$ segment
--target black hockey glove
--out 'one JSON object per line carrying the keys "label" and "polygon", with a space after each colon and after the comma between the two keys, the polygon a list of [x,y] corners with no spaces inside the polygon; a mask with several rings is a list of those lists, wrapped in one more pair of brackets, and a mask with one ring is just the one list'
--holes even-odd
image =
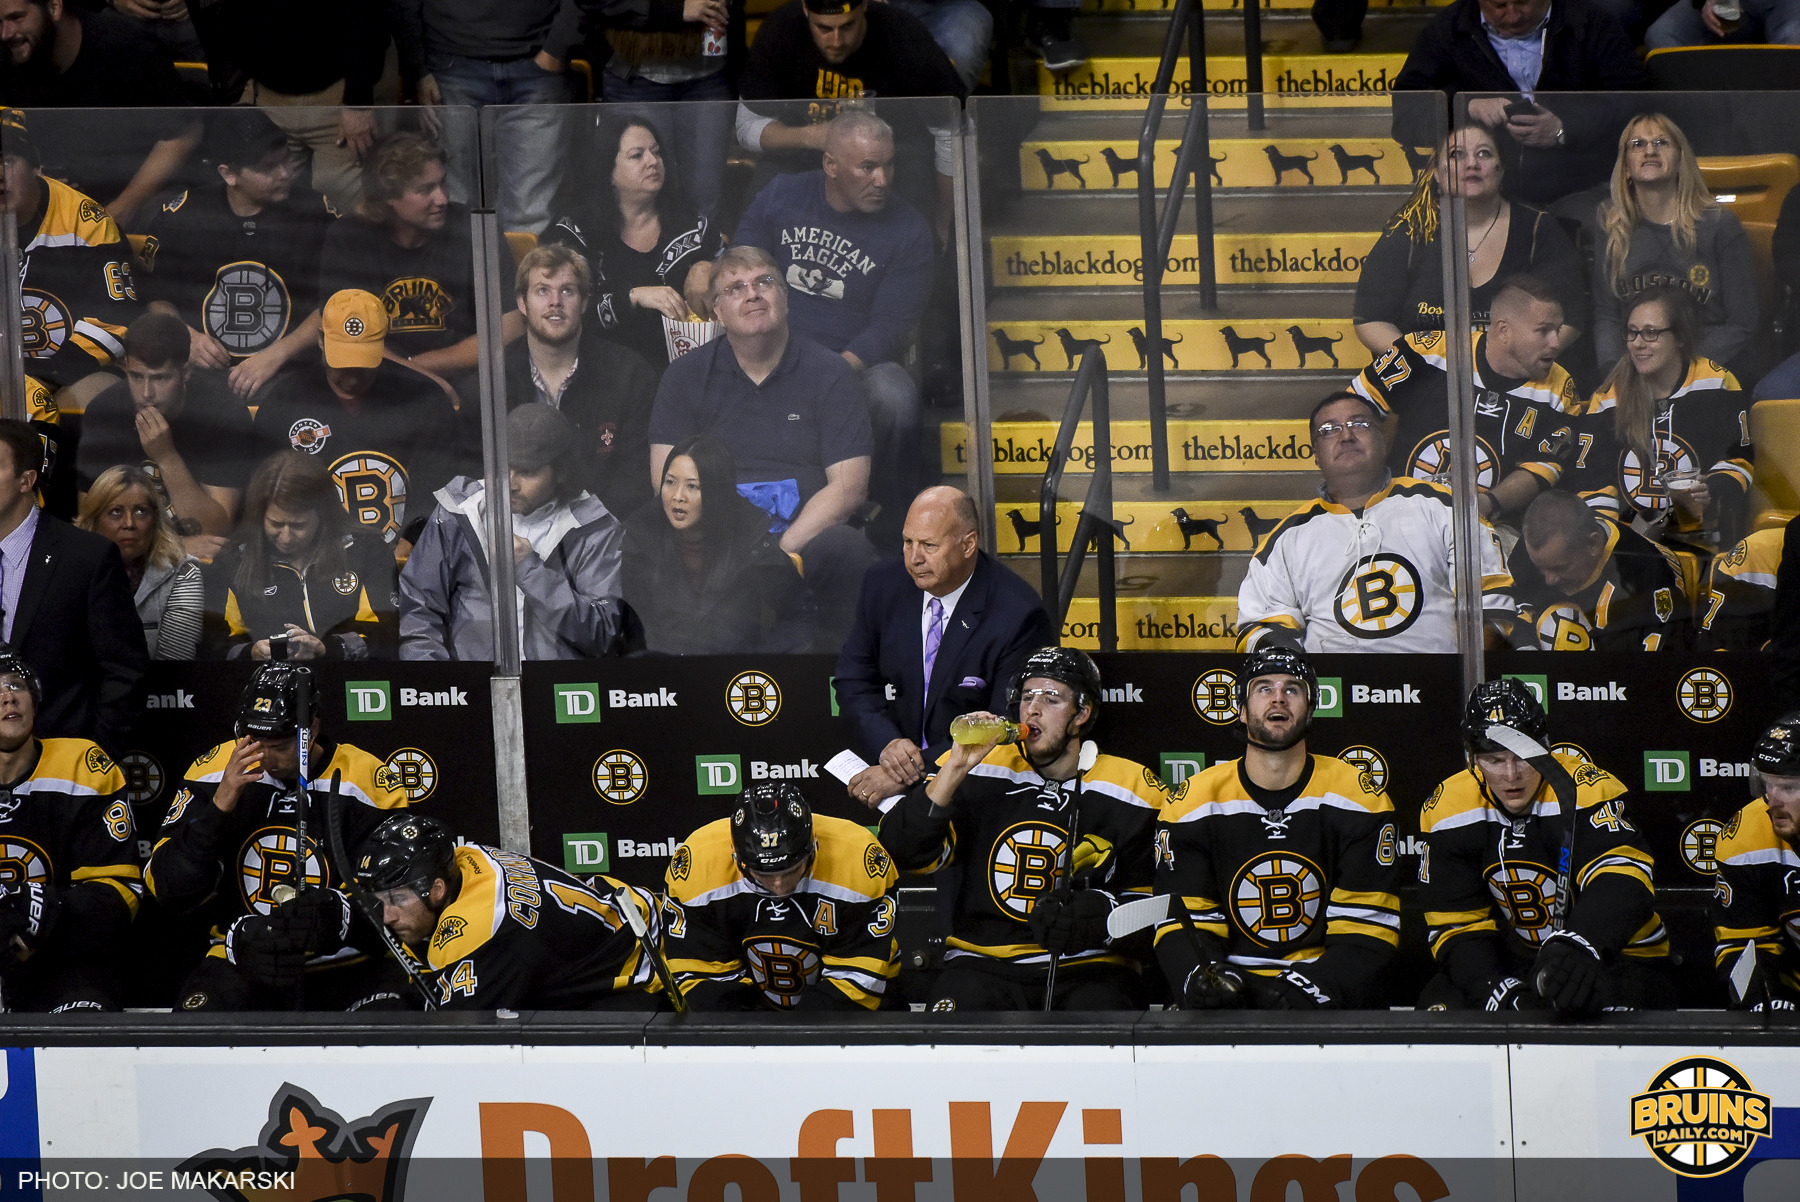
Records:
{"label": "black hockey glove", "polygon": [[310,887],[303,890],[292,900],[276,909],[271,917],[309,952],[319,955],[335,952],[344,946],[348,938],[352,913],[349,899],[337,890],[323,887]]}
{"label": "black hockey glove", "polygon": [[234,921],[226,931],[225,946],[227,960],[255,983],[284,990],[300,983],[308,957],[304,940],[291,931],[292,922],[279,920],[275,915],[252,914]]}
{"label": "black hockey glove", "polygon": [[1226,964],[1201,964],[1191,972],[1183,986],[1182,999],[1184,1008],[1195,1010],[1236,1009],[1244,1007],[1247,1002],[1244,977],[1236,970]]}
{"label": "black hockey glove", "polygon": [[0,972],[10,972],[22,965],[45,942],[54,926],[57,914],[58,900],[54,888],[46,882],[31,882],[10,887],[0,886]]}
{"label": "black hockey glove", "polygon": [[1553,932],[1545,939],[1531,972],[1532,985],[1538,996],[1561,1012],[1579,1015],[1597,1014],[1602,1006],[1600,995],[1605,976],[1605,969],[1598,952],[1586,939],[1571,931]]}
{"label": "black hockey glove", "polygon": [[1257,1008],[1277,1010],[1309,1010],[1341,1008],[1339,1001],[1317,982],[1294,969],[1287,969],[1272,977],[1251,974],[1248,978],[1250,992]]}
{"label": "black hockey glove", "polygon": [[1486,1012],[1543,1010],[1548,1007],[1521,979],[1515,977],[1495,978],[1489,982],[1485,996],[1480,1005]]}
{"label": "black hockey glove", "polygon": [[1056,955],[1102,947],[1107,943],[1107,918],[1112,908],[1112,901],[1105,893],[1088,890],[1076,892],[1065,887],[1039,898],[1032,911],[1028,925],[1034,941]]}

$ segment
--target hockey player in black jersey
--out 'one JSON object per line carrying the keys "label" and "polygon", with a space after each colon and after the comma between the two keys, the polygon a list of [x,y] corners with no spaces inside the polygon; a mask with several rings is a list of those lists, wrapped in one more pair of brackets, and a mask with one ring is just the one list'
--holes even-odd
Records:
{"label": "hockey player in black jersey", "polygon": [[1762,779],[1765,792],[1732,817],[1716,848],[1717,869],[1713,901],[1717,967],[1726,984],[1728,1005],[1735,1009],[1784,1011],[1791,1016],[1800,1004],[1800,713],[1790,713],[1769,727],[1757,744],[1751,760]]}
{"label": "hockey player in black jersey", "polygon": [[[1570,1015],[1590,1015],[1604,1009],[1670,1008],[1674,994],[1663,970],[1669,954],[1668,934],[1655,910],[1654,864],[1644,838],[1628,818],[1628,790],[1617,777],[1568,753],[1552,753],[1559,772],[1550,768],[1546,714],[1524,682],[1502,678],[1481,684],[1471,693],[1462,722],[1469,768],[1444,781],[1425,804],[1419,820],[1428,848],[1418,867],[1428,938],[1440,972],[1419,997],[1420,1008],[1510,1010],[1551,1008]],[[1527,760],[1497,741],[1495,726],[1516,732],[1540,750]],[[1576,795],[1573,835],[1565,797],[1547,782],[1537,763]]]}
{"label": "hockey player in black jersey", "polygon": [[866,828],[847,820],[815,815],[797,786],[783,782],[753,785],[745,791],[731,816],[699,828],[676,850],[666,874],[667,894],[675,909],[668,922],[669,956],[676,983],[694,1009],[799,1011],[876,1009],[898,968],[893,887],[897,875],[890,857]]}
{"label": "hockey player in black jersey", "polygon": [[1540,495],[1526,510],[1519,539],[1508,562],[1520,616],[1513,635],[1518,645],[1556,651],[1631,651],[1686,650],[1693,639],[1692,606],[1676,554],[1593,510],[1573,493],[1555,489]]}
{"label": "hockey player in black jersey", "polygon": [[929,872],[954,862],[962,868],[944,968],[933,989],[934,1009],[1042,1009],[1050,967],[1056,965],[1054,1008],[1076,1010],[1138,1008],[1146,1000],[1137,961],[1126,949],[1111,946],[1105,922],[1123,893],[1148,887],[1151,828],[1167,792],[1150,768],[1100,751],[1085,735],[1094,724],[1102,697],[1099,671],[1081,651],[1047,646],[1028,657],[1013,683],[1017,719],[1027,727],[1017,744],[955,745],[940,758],[937,773],[903,795],[881,820],[880,840],[903,870]]}
{"label": "hockey player in black jersey", "polygon": [[[661,987],[650,953],[661,934],[655,897],[601,875],[586,883],[544,862],[493,847],[457,843],[447,828],[433,819],[407,814],[386,818],[354,853],[356,879],[373,893],[382,908],[381,919],[400,942],[426,960],[437,1010],[555,1009],[656,1010]],[[643,943],[634,934],[622,907],[633,906],[648,929]]]}
{"label": "hockey player in black jersey", "polygon": [[114,1008],[113,971],[143,890],[122,772],[96,744],[82,738],[38,739],[34,732],[39,685],[33,670],[0,644],[0,1010],[49,1011]]}
{"label": "hockey player in black jersey", "polygon": [[1249,653],[1239,676],[1238,705],[1248,744],[1244,758],[1215,765],[1183,781],[1164,810],[1155,837],[1156,893],[1169,896],[1170,915],[1156,928],[1155,951],[1172,992],[1185,1008],[1335,1009],[1371,1004],[1373,981],[1396,950],[1400,930],[1396,833],[1391,802],[1366,771],[1335,757],[1307,753],[1305,739],[1319,691],[1315,670],[1299,652],[1275,645]]}
{"label": "hockey player in black jersey", "polygon": [[[170,806],[146,872],[146,883],[161,905],[175,914],[197,914],[210,925],[209,947],[180,989],[177,1004],[186,1010],[290,1009],[298,990],[311,1010],[399,1004],[405,993],[396,967],[366,952],[380,952],[379,933],[358,921],[341,886],[343,868],[330,862],[325,834],[331,777],[339,773],[345,846],[354,846],[377,826],[386,812],[409,805],[405,790],[383,761],[347,743],[322,740],[311,670],[281,661],[261,667],[240,698],[235,737],[214,747],[195,760]],[[301,708],[310,710],[307,794],[299,798]]]}

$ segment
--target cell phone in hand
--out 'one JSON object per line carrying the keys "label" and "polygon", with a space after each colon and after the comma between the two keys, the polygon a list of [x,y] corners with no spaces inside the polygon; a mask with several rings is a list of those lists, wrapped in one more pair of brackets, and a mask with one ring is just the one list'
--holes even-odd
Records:
{"label": "cell phone in hand", "polygon": [[1507,104],[1504,110],[1505,114],[1509,120],[1516,117],[1536,115],[1544,111],[1538,106],[1529,100],[1521,100]]}

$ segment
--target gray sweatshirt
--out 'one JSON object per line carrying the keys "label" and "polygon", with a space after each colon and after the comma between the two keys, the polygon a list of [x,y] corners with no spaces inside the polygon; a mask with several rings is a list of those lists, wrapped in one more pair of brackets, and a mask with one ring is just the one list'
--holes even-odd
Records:
{"label": "gray sweatshirt", "polygon": [[[1717,207],[1704,214],[1697,226],[1694,253],[1686,256],[1677,249],[1671,227],[1640,220],[1633,233],[1624,276],[1623,292],[1627,298],[1655,284],[1680,288],[1696,302],[1703,322],[1698,353],[1728,366],[1746,349],[1759,323],[1757,288],[1751,246],[1737,216]],[[1603,370],[1609,369],[1624,353],[1623,330],[1626,309],[1606,270],[1604,243],[1595,255],[1594,314],[1595,353]]]}

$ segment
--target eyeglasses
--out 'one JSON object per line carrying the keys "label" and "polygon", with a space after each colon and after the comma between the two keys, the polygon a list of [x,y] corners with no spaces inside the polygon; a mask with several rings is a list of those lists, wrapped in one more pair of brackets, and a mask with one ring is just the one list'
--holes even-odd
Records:
{"label": "eyeglasses", "polygon": [[1030,703],[1034,701],[1040,701],[1049,706],[1055,706],[1067,699],[1068,695],[1057,689],[1051,688],[1038,688],[1024,690],[1021,696],[1021,703]]}
{"label": "eyeglasses", "polygon": [[1648,345],[1654,345],[1669,331],[1670,327],[1645,327],[1639,328],[1627,327],[1624,334],[1625,342],[1641,341]]}
{"label": "eyeglasses", "polygon": [[1641,152],[1647,148],[1653,148],[1659,151],[1665,151],[1671,148],[1672,142],[1669,138],[1659,137],[1652,139],[1645,139],[1641,137],[1635,137],[1628,140],[1626,144],[1629,149]]}
{"label": "eyeglasses", "polygon": [[1320,424],[1314,428],[1313,435],[1315,439],[1329,438],[1342,433],[1353,432],[1359,435],[1373,430],[1373,422],[1366,418],[1353,418],[1342,422],[1328,421]]}
{"label": "eyeglasses", "polygon": [[753,291],[758,293],[775,290],[779,284],[778,278],[772,274],[765,274],[750,280],[742,280],[724,287],[720,291],[720,295],[736,301],[743,299]]}
{"label": "eyeglasses", "polygon": [[0,693],[20,693],[29,691],[29,685],[15,679],[0,680]]}

